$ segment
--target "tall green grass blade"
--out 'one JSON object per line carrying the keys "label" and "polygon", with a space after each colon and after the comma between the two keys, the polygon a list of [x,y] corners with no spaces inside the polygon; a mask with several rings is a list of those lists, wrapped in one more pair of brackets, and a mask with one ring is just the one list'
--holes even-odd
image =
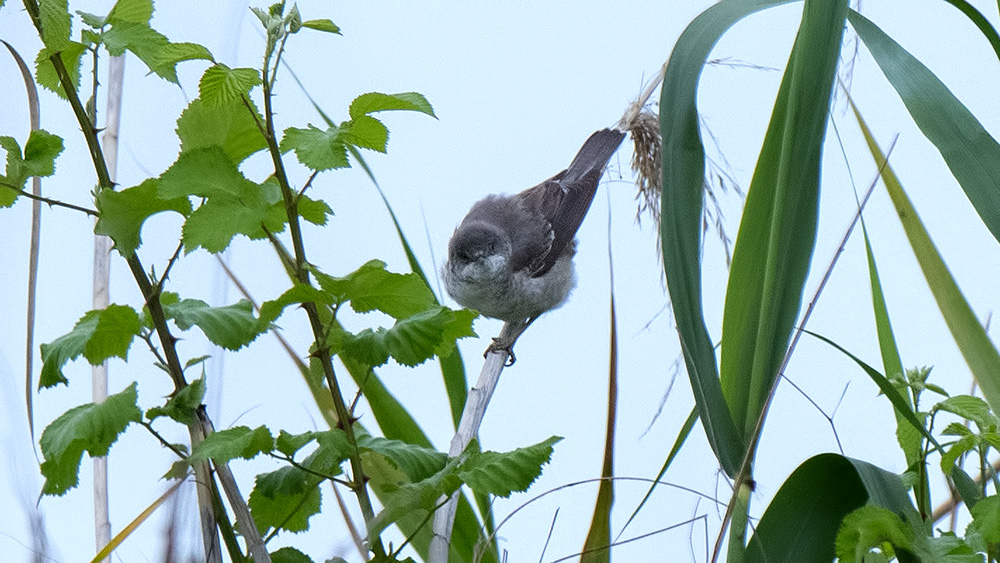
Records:
{"label": "tall green grass blade", "polygon": [[882,178],[915,256],[946,323],[958,347],[990,406],[996,413],[1000,411],[1000,355],[961,292],[939,253],[890,165],[886,161],[884,155],[856,106],[850,103],[873,158],[880,169]]}
{"label": "tall green grass blade", "polygon": [[734,250],[725,307],[720,368],[722,389],[739,426],[748,438],[758,424],[786,350],[799,310],[816,236],[821,156],[834,78],[841,46],[848,3],[841,1],[806,1],[801,25],[778,95],[747,198]]}
{"label": "tall green grass blade", "polygon": [[929,69],[878,28],[874,23],[854,11],[848,19],[875,59],[884,74],[899,95],[914,121],[923,133],[938,149],[952,173],[987,227],[996,238],[1000,241],[1000,192],[997,188],[997,180],[1000,176],[1000,144],[988,133],[974,116]]}
{"label": "tall green grass blade", "polygon": [[[914,407],[909,394],[910,390],[905,383],[905,375],[886,306],[879,275],[866,227],[862,218],[862,230],[865,242],[873,307],[879,345],[885,373],[890,376],[896,376],[901,379],[892,381],[893,386],[907,406],[908,411],[912,411]],[[897,408],[894,413],[897,424],[896,433],[898,442],[903,452],[908,468],[922,462],[921,451],[922,435]],[[926,510],[930,510],[929,485],[926,472],[922,472],[922,494],[919,502]]]}
{"label": "tall green grass blade", "polygon": [[713,5],[692,21],[678,39],[664,74],[660,103],[660,125],[663,138],[662,153],[662,179],[663,193],[660,227],[664,267],[681,345],[699,414],[710,444],[725,472],[732,477],[737,473],[745,451],[744,440],[733,419],[722,393],[714,347],[705,324],[701,296],[701,227],[705,165],[705,155],[700,132],[697,104],[697,88],[702,70],[713,47],[729,28],[744,17],[765,8],[784,4],[792,0],[762,1],[729,0]]}

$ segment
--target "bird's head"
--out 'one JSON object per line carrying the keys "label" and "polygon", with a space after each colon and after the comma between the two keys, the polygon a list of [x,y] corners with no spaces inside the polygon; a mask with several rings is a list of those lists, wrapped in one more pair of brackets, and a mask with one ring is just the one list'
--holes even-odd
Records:
{"label": "bird's head", "polygon": [[455,232],[449,244],[448,266],[452,274],[467,279],[491,278],[506,273],[512,250],[510,239],[501,227],[480,221],[470,221],[462,224]]}

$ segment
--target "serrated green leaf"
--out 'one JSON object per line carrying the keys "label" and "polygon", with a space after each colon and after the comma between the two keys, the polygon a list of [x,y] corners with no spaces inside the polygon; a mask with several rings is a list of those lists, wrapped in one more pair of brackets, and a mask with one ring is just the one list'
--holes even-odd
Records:
{"label": "serrated green leaf", "polygon": [[951,475],[952,467],[957,467],[957,461],[964,455],[975,450],[977,443],[977,439],[975,435],[969,433],[964,435],[958,440],[945,449],[941,456],[940,466],[943,473]]}
{"label": "serrated green leaf", "polygon": [[[100,16],[82,11],[78,10],[76,12],[81,18],[84,24],[95,29],[100,29],[106,25],[106,19],[104,16]],[[90,30],[83,30],[84,33]]]}
{"label": "serrated green leaf", "polygon": [[241,234],[253,240],[266,238],[267,234],[261,227],[262,223],[273,234],[284,230],[286,216],[283,209],[274,204],[280,195],[273,191],[247,185],[244,197],[238,198],[221,197],[208,200],[192,213],[184,225],[182,233],[186,254],[200,247],[212,253],[219,253],[226,249],[235,236]]}
{"label": "serrated green leaf", "polygon": [[974,519],[973,524],[987,542],[994,543],[1000,542],[1000,496],[994,495],[982,499],[974,506],[970,509]]}
{"label": "serrated green leaf", "polygon": [[311,125],[306,129],[290,127],[285,130],[280,146],[283,153],[294,149],[297,159],[304,165],[317,171],[350,167],[345,142],[344,133],[340,127],[332,127],[326,130],[321,130]]}
{"label": "serrated green leaf", "polygon": [[205,60],[214,62],[214,58],[210,51],[205,47],[199,44],[187,42],[181,42],[179,43],[169,43],[161,48],[157,52],[152,60],[153,66],[152,68],[159,69],[158,74],[162,75],[168,72],[175,75],[176,71],[175,68],[178,63],[190,60]]}
{"label": "serrated green leaf", "polygon": [[328,218],[333,212],[329,205],[324,200],[314,200],[303,194],[298,197],[297,206],[297,210],[301,218],[313,224],[321,226],[326,225]]}
{"label": "serrated green leaf", "polygon": [[251,459],[262,453],[270,453],[274,446],[274,440],[267,426],[260,426],[255,429],[251,429],[245,426],[239,426],[233,428],[217,431],[210,434],[195,448],[190,457],[191,461],[211,459],[217,463],[224,463],[235,458]]}
{"label": "serrated green leaf", "polygon": [[208,107],[213,108],[240,101],[244,98],[249,98],[250,90],[261,83],[260,76],[257,70],[249,68],[231,68],[221,63],[217,63],[205,71],[199,83],[199,96]]}
{"label": "serrated green leaf", "polygon": [[41,129],[32,131],[25,146],[23,163],[28,177],[35,176],[43,177],[52,175],[55,170],[54,160],[62,153],[64,147],[62,138],[58,136]]}
{"label": "serrated green leaf", "polygon": [[355,118],[345,124],[345,137],[347,141],[356,146],[373,150],[383,153],[386,153],[389,131],[378,119],[365,115]]}
{"label": "serrated green leaf", "polygon": [[98,321],[95,329],[83,350],[83,354],[90,364],[97,365],[109,358],[116,357],[127,359],[127,352],[135,336],[139,334],[141,327],[138,313],[129,306],[112,304],[99,312]]}
{"label": "serrated green leaf", "polygon": [[271,563],[313,563],[312,559],[297,549],[290,547],[284,547],[270,553]]}
{"label": "serrated green leaf", "polygon": [[319,432],[308,432],[294,435],[289,433],[284,430],[281,430],[278,437],[275,442],[275,448],[284,455],[291,457],[300,449],[317,438]]}
{"label": "serrated green leaf", "polygon": [[89,311],[78,321],[70,333],[60,337],[52,342],[41,346],[41,353],[43,364],[39,385],[43,388],[53,386],[59,383],[68,383],[62,372],[62,367],[69,361],[82,355],[93,365],[97,365],[111,357],[127,358],[127,351],[134,337],[139,333],[141,326],[138,315],[131,307],[112,304],[105,309]]}
{"label": "serrated green leaf", "polygon": [[[67,97],[50,58],[51,54],[57,52],[47,48],[41,50],[36,58],[36,79],[39,85],[55,93],[65,100]],[[58,53],[66,68],[74,90],[79,91],[81,72],[81,60],[88,47],[84,44],[70,41]]]}
{"label": "serrated green leaf", "polygon": [[278,187],[272,183],[256,184],[246,179],[221,147],[214,146],[181,153],[177,161],[160,177],[159,192],[161,199],[193,195],[209,198],[189,216],[183,228],[183,239],[188,253],[201,246],[213,254],[224,250],[238,233],[253,239],[266,238],[262,225],[273,233],[282,231],[287,218],[284,210],[274,204],[282,199]]}
{"label": "serrated green leaf", "polygon": [[870,505],[858,508],[845,517],[836,538],[836,553],[839,560],[848,563],[863,563],[868,552],[887,542],[896,547],[913,551],[913,531],[894,513],[886,508]]}
{"label": "serrated green leaf", "polygon": [[6,161],[5,174],[0,179],[5,185],[0,191],[0,208],[11,206],[16,200],[20,191],[24,188],[27,178],[19,143],[11,136],[0,136],[0,147],[6,151]]}
{"label": "serrated green leaf", "polygon": [[980,429],[986,429],[991,424],[996,424],[996,417],[991,413],[989,405],[981,398],[969,395],[957,395],[938,402],[934,408],[952,413],[969,420],[975,422]]}
{"label": "serrated green leaf", "polygon": [[363,364],[374,367],[384,364],[391,357],[402,365],[413,367],[423,362],[452,345],[457,338],[475,335],[470,327],[475,314],[467,310],[457,311],[438,306],[400,320],[391,328],[366,329],[357,335],[345,334],[341,353]]}
{"label": "serrated green leaf", "polygon": [[44,430],[39,442],[44,459],[41,465],[41,471],[46,480],[41,493],[49,495],[61,495],[77,485],[79,466],[84,451],[93,457],[105,456],[114,442],[130,423],[141,421],[142,412],[137,406],[137,384],[133,383],[120,393],[109,396],[104,402],[78,406],[61,415]]}
{"label": "serrated green leaf", "polygon": [[450,495],[461,487],[463,481],[455,474],[461,458],[451,458],[443,469],[434,475],[417,483],[403,483],[397,487],[384,483],[379,497],[384,507],[369,524],[368,533],[369,538],[376,537],[383,530],[402,518],[419,518],[436,508],[441,496]]}
{"label": "serrated green leaf", "polygon": [[270,497],[259,493],[256,489],[251,492],[248,502],[254,521],[262,534],[271,529],[281,529],[293,532],[299,532],[309,529],[308,519],[319,512],[321,503],[321,493],[318,486],[314,486],[299,495],[277,495]]}
{"label": "serrated green leaf", "polygon": [[274,300],[265,302],[261,305],[260,316],[261,322],[274,322],[282,313],[288,305],[310,302],[330,305],[334,305],[334,300],[326,293],[320,290],[310,286],[302,284],[297,284],[287,290],[278,298]]}
{"label": "serrated green leaf", "polygon": [[183,424],[189,424],[195,421],[195,411],[202,403],[205,392],[204,378],[198,378],[183,388],[175,395],[168,400],[163,407],[152,407],[146,413],[147,419],[151,421],[160,416],[166,416]]}
{"label": "serrated green leaf", "polygon": [[340,28],[334,24],[330,19],[314,19],[302,22],[302,27],[304,27],[316,30],[340,35]]}
{"label": "serrated green leaf", "polygon": [[400,274],[389,272],[385,269],[386,264],[379,260],[371,260],[344,277],[335,277],[316,271],[316,276],[321,288],[334,298],[339,303],[350,301],[352,309],[360,313],[379,310],[397,319],[401,319],[425,310],[437,304],[433,294],[422,279],[415,274]]}
{"label": "serrated green leaf", "polygon": [[234,304],[220,307],[212,307],[203,301],[195,299],[185,299],[173,304],[163,304],[164,311],[168,319],[173,319],[180,330],[188,330],[193,326],[198,326],[211,342],[224,348],[235,351],[251,342],[269,327],[266,323],[261,323],[253,314],[252,304],[244,299]]}
{"label": "serrated green leaf", "polygon": [[417,111],[435,117],[432,107],[423,95],[414,92],[391,94],[373,92],[360,95],[353,100],[349,108],[349,114],[352,120],[369,114],[383,111],[400,110]]}
{"label": "serrated green leaf", "polygon": [[40,0],[38,4],[41,27],[41,34],[43,42],[48,50],[54,52],[62,50],[70,43],[71,25],[71,18],[68,8],[68,0]]}
{"label": "serrated green leaf", "polygon": [[293,3],[292,7],[284,20],[285,23],[288,27],[288,31],[293,34],[298,32],[302,26],[302,22],[300,13],[297,7],[297,4]]}
{"label": "serrated green leaf", "polygon": [[185,197],[166,199],[160,199],[157,179],[148,179],[139,185],[119,191],[105,188],[99,191],[96,199],[97,207],[100,213],[95,228],[95,233],[108,236],[113,240],[116,249],[125,257],[130,257],[141,244],[141,230],[144,223],[150,216],[165,211],[174,211],[184,216],[191,213],[191,202]]}
{"label": "serrated green leaf", "polygon": [[242,104],[226,104],[215,107],[208,107],[200,98],[194,100],[183,112],[177,121],[177,134],[181,141],[181,152],[186,153],[215,146],[219,147],[231,163],[239,164],[251,155],[266,148],[266,141],[257,124],[264,120],[250,100],[252,111]]}
{"label": "serrated green leaf", "polygon": [[357,442],[360,449],[374,452],[382,455],[389,459],[395,466],[403,471],[412,482],[420,481],[433,475],[444,468],[448,458],[447,454],[431,449],[400,441],[366,435],[358,436]]}
{"label": "serrated green leaf", "polygon": [[543,465],[550,461],[554,445],[563,438],[554,436],[538,444],[504,453],[490,451],[471,453],[459,466],[458,475],[469,487],[478,492],[507,498],[512,492],[524,492],[541,473]]}
{"label": "serrated green leaf", "polygon": [[941,432],[942,435],[957,436],[972,436],[972,430],[961,423],[955,422],[950,422]]}
{"label": "serrated green leaf", "polygon": [[144,24],[148,25],[153,13],[153,4],[151,0],[118,0],[107,16],[107,22],[113,24],[124,22],[133,23]]}

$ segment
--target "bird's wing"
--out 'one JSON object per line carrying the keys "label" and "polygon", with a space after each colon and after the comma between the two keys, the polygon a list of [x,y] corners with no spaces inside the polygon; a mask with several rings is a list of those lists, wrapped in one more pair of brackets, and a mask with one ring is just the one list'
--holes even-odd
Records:
{"label": "bird's wing", "polygon": [[600,179],[607,162],[619,147],[625,136],[623,131],[604,129],[593,134],[584,144],[568,168],[550,179],[515,196],[525,208],[534,211],[540,219],[547,224],[550,234],[551,245],[547,252],[524,257],[524,262],[533,277],[539,277],[548,272],[554,264],[571,246],[578,230],[591,205]]}

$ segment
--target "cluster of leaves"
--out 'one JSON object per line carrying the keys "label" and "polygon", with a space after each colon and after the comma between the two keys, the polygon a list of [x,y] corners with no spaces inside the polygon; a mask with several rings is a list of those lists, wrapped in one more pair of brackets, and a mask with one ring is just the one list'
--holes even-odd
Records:
{"label": "cluster of leaves", "polygon": [[[151,27],[152,0],[119,0],[105,17],[78,11],[83,27],[78,41],[71,39],[72,19],[64,2],[45,0],[28,8],[45,44],[37,58],[36,81],[78,107],[85,53],[94,54],[95,82],[98,53],[134,53],[155,75],[177,85],[177,64],[200,59],[210,63],[199,81],[198,95],[177,118],[178,158],[161,174],[121,190],[103,178],[95,192],[96,233],[110,236],[118,253],[131,265],[147,303],[141,310],[121,303],[84,313],[70,332],[42,346],[41,389],[69,383],[63,368],[81,356],[95,366],[113,357],[127,360],[136,338],[146,343],[156,365],[172,375],[176,390],[166,402],[142,412],[137,382],[102,402],[74,407],[47,426],[41,437],[43,494],[61,495],[77,485],[82,453],[102,457],[129,426],[136,422],[154,434],[153,422],[169,420],[195,427],[205,389],[203,378],[187,382],[184,372],[206,358],[192,358],[177,369],[157,347],[173,347],[173,333],[198,328],[209,341],[229,351],[240,350],[271,329],[290,306],[308,306],[316,339],[310,344],[314,359],[339,355],[346,364],[370,371],[390,360],[409,367],[452,352],[457,338],[472,336],[473,312],[440,306],[420,273],[393,274],[377,259],[342,277],[327,274],[305,260],[297,233],[299,219],[323,226],[332,211],[327,203],[306,193],[318,173],[350,166],[349,154],[360,160],[359,149],[386,152],[389,131],[375,114],[401,109],[435,115],[421,94],[362,93],[348,106],[348,119],[335,124],[321,112],[325,126],[287,127],[280,136],[275,132],[270,104],[280,58],[288,38],[305,28],[338,35],[341,30],[328,19],[302,20],[297,6],[280,3],[254,11],[267,35],[263,69],[231,68],[215,61],[208,49],[195,43],[174,43]],[[259,476],[249,498],[249,508],[260,532],[302,531],[320,507],[320,485],[341,475],[348,460],[356,481],[342,480],[350,489],[364,488],[371,474],[358,475],[358,459],[369,460],[382,503],[382,512],[367,523],[373,545],[384,528],[403,519],[418,522],[435,509],[439,498],[466,484],[480,494],[505,496],[527,488],[550,457],[557,438],[508,453],[480,452],[475,445],[454,460],[423,445],[376,437],[356,423],[342,404],[337,417],[346,413],[351,425],[301,435],[240,427],[216,432],[191,448],[179,443],[167,445],[182,459],[165,476],[180,479],[197,463],[223,464],[264,454],[285,460],[289,466]],[[145,220],[161,212],[175,212],[184,219],[178,249],[165,268],[166,273],[186,254],[202,249],[215,254],[227,249],[237,235],[270,242],[292,279],[288,290],[255,310],[249,300],[219,307],[166,290],[167,277],[143,273],[138,259]],[[57,135],[35,130],[22,150],[12,137],[0,137],[0,145],[7,153],[6,173],[0,179],[0,207],[14,204],[29,177],[51,175],[64,142]],[[345,304],[358,313],[378,311],[393,319],[393,324],[349,332],[336,319]],[[102,159],[95,135],[97,130],[93,94],[85,111],[76,111],[101,177]],[[266,150],[276,166],[273,174],[258,180],[248,178],[240,168],[250,156]],[[291,152],[311,175],[301,188],[293,189],[284,168]],[[309,557],[285,547],[277,559],[306,562]],[[295,252],[289,253],[275,235],[289,229]],[[295,458],[306,446],[314,448],[306,457]]]}

